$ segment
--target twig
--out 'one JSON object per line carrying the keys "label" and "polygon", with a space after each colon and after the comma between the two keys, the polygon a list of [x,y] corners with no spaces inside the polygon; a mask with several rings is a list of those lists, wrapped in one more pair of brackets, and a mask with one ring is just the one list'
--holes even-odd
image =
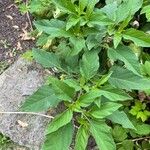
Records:
{"label": "twig", "polygon": [[148,139],[150,139],[150,136],[146,137],[143,137],[134,139],[131,141],[135,141],[133,142],[138,141]]}
{"label": "twig", "polygon": [[[32,32],[33,30],[32,23],[30,17],[28,10],[26,14],[27,15],[27,19],[28,19],[30,26]],[[26,2],[26,7],[28,4],[28,0],[26,0],[25,4]]]}
{"label": "twig", "polygon": [[17,114],[22,115],[20,114],[29,115],[35,115],[45,117],[51,119],[55,118],[52,116],[42,114],[33,112],[0,112],[0,114]]}
{"label": "twig", "polygon": [[[134,142],[140,141],[141,140],[150,139],[150,136],[146,137],[144,137],[132,139],[128,139]],[[119,145],[123,143],[121,142],[119,143],[116,144]]]}

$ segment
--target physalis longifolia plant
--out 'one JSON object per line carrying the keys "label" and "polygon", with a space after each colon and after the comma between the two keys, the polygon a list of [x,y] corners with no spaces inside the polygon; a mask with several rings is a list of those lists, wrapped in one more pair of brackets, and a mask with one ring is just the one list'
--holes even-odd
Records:
{"label": "physalis longifolia plant", "polygon": [[39,31],[37,45],[40,47],[32,50],[32,57],[45,68],[55,68],[57,77],[49,77],[45,85],[44,85],[30,97],[27,100],[22,107],[22,110],[27,111],[36,111],[34,112],[46,111],[50,108],[55,108],[61,103],[64,107],[64,111],[55,117],[49,124],[46,131],[46,139],[44,145],[42,146],[42,150],[67,150],[70,148],[77,150],[83,150],[87,147],[89,139],[94,139],[98,149],[103,150],[116,150],[116,145],[112,133],[112,124],[119,124],[125,129],[136,131],[135,127],[129,119],[124,110],[124,101],[132,102],[132,91],[136,90],[144,91],[150,89],[150,79],[141,73],[141,64],[145,63],[144,50],[150,48],[150,34],[138,29],[140,21],[135,20],[140,18],[140,14],[148,16],[146,22],[149,22],[149,16],[147,8],[150,4],[146,4],[141,0],[108,0],[104,1],[94,0],[48,0],[52,8],[50,11],[53,15],[47,19],[38,19],[34,23],[37,31]]}

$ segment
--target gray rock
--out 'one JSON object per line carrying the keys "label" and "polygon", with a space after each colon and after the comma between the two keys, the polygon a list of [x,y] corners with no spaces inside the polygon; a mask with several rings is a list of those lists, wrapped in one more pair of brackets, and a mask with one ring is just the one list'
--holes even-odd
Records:
{"label": "gray rock", "polygon": [[[44,80],[43,77],[43,71],[41,71],[37,65],[33,63],[29,63],[21,58],[16,62],[1,75],[0,76],[0,111],[7,112],[13,112],[18,111],[20,106],[24,101],[26,97],[34,93],[42,84]],[[0,114],[0,132],[5,135],[9,137],[12,140],[20,145],[26,146],[27,147],[32,150],[40,150],[40,146],[44,140],[44,131],[47,124],[49,120],[43,117],[39,116],[27,115],[5,114]],[[28,124],[28,126],[24,127],[19,123],[17,122],[20,121],[23,123]]]}

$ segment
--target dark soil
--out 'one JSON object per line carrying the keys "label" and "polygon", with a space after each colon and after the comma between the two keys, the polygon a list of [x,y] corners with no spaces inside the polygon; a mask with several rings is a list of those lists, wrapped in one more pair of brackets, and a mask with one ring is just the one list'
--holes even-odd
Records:
{"label": "dark soil", "polygon": [[0,71],[1,69],[6,67],[16,60],[19,55],[20,54],[21,54],[26,50],[31,49],[34,45],[34,41],[31,39],[27,39],[26,36],[27,31],[31,31],[31,27],[29,23],[29,18],[28,20],[27,14],[22,15],[19,11],[17,7],[13,2],[13,0],[0,0]]}

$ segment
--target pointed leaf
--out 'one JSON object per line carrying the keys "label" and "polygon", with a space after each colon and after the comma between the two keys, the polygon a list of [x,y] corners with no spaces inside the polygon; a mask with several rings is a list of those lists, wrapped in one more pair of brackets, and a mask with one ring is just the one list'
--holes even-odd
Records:
{"label": "pointed leaf", "polygon": [[120,60],[124,62],[126,67],[134,73],[138,75],[140,75],[140,62],[139,64],[138,59],[133,51],[127,46],[119,45],[117,49],[108,49],[108,57],[113,60],[116,61],[116,60]]}
{"label": "pointed leaf", "polygon": [[62,21],[55,19],[51,19],[50,21],[48,20],[44,20],[36,21],[34,24],[38,30],[43,32],[49,35],[54,38],[57,37],[69,37],[73,36],[73,33],[69,32],[71,31],[66,31],[66,23]]}
{"label": "pointed leaf", "polygon": [[135,129],[135,128],[132,123],[129,119],[127,115],[126,115],[124,111],[114,111],[116,112],[112,112],[114,113],[107,117],[108,119],[115,123],[117,123],[123,126],[124,128]]}
{"label": "pointed leaf", "polygon": [[72,37],[71,36],[70,41],[73,45],[73,48],[71,54],[72,56],[77,55],[84,47],[85,49],[85,39],[81,37],[80,38],[76,37]]}
{"label": "pointed leaf", "polygon": [[88,51],[84,53],[82,57],[82,59],[80,63],[80,69],[81,75],[87,79],[88,80],[94,76],[96,74],[99,67],[99,61],[98,52],[96,51]]}
{"label": "pointed leaf", "polygon": [[74,13],[72,14],[76,13],[76,9],[75,5],[70,1],[72,0],[52,0],[53,3],[60,8],[62,9],[60,10],[70,13]]}
{"label": "pointed leaf", "polygon": [[21,110],[24,111],[37,112],[49,110],[47,109],[51,107],[56,107],[59,102],[61,102],[61,100],[59,100],[56,96],[54,92],[50,86],[42,86],[41,88],[36,91],[33,95],[28,97],[23,105],[22,104]]}
{"label": "pointed leaf", "polygon": [[60,68],[60,64],[61,64],[57,56],[53,53],[48,52],[41,50],[37,49],[33,49],[33,55],[34,59],[44,67],[47,68],[55,67]]}
{"label": "pointed leaf", "polygon": [[150,80],[146,78],[138,76],[132,73],[132,72],[122,68],[118,67],[113,67],[113,73],[109,79],[109,82],[112,86],[123,89],[130,90],[134,89],[135,90],[143,90],[150,89]]}
{"label": "pointed leaf", "polygon": [[101,119],[105,118],[105,117],[110,115],[121,107],[123,105],[116,103],[111,102],[107,102],[103,104],[103,106],[102,104],[100,108],[96,108],[96,110],[94,107],[94,109],[90,111],[90,115],[91,115],[95,118]]}
{"label": "pointed leaf", "polygon": [[131,97],[126,93],[122,90],[115,88],[114,88],[110,86],[105,86],[101,88],[100,91],[101,95],[102,95],[108,99],[108,100],[113,101],[121,101],[130,100],[133,98]]}
{"label": "pointed leaf", "polygon": [[73,112],[71,110],[67,110],[62,113],[56,116],[49,125],[48,125],[46,134],[49,134],[56,131],[61,127],[67,124],[71,121],[73,116]]}
{"label": "pointed leaf", "polygon": [[110,131],[110,127],[108,127],[105,123],[101,121],[102,122],[97,122],[92,120],[91,122],[90,120],[90,130],[97,144],[99,149],[104,150],[115,150],[116,148],[115,144]]}
{"label": "pointed leaf", "polygon": [[71,87],[62,81],[57,79],[58,78],[50,77],[48,80],[49,84],[51,84],[56,96],[60,99],[62,99],[66,101],[71,101],[75,93],[75,89]]}
{"label": "pointed leaf", "polygon": [[145,33],[142,31],[141,31],[131,28],[132,29],[127,29],[123,34],[123,36],[125,39],[133,41],[136,45],[143,47],[150,47],[150,35]]}
{"label": "pointed leaf", "polygon": [[71,143],[73,136],[73,125],[70,123],[60,128],[56,131],[52,133],[47,135],[46,138],[46,140],[42,148],[42,150],[68,150],[71,144]]}
{"label": "pointed leaf", "polygon": [[81,125],[78,130],[76,137],[75,150],[86,150],[86,147],[88,143],[89,134],[87,129],[85,129],[87,128],[83,126],[85,125]]}

